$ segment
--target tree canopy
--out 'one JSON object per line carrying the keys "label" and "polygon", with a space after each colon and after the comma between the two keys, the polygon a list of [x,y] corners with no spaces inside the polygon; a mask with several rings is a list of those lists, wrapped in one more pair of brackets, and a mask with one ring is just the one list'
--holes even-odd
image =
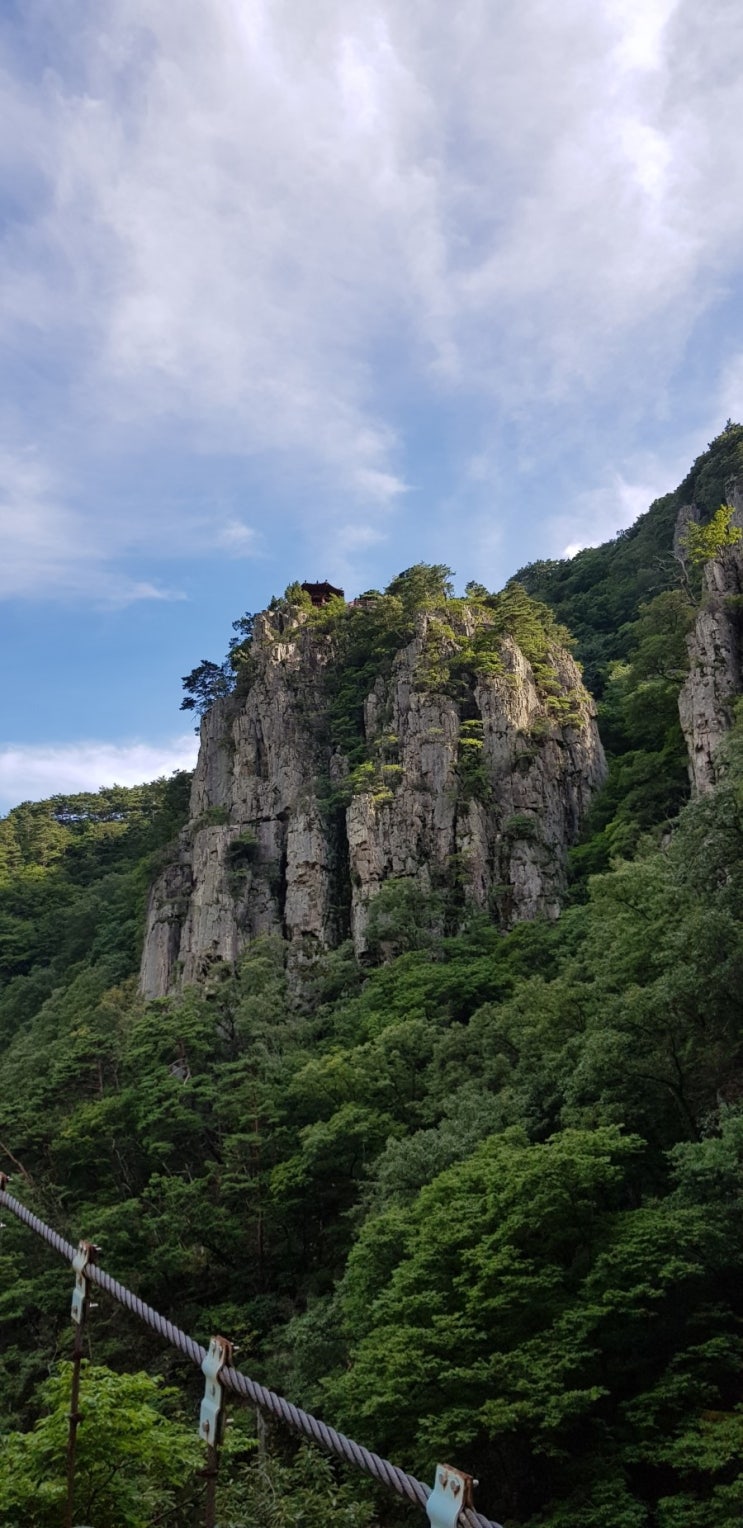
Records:
{"label": "tree canopy", "polygon": [[[639,845],[635,857],[590,880],[587,898],[555,924],[524,925],[505,937],[478,918],[447,938],[424,907],[393,913],[400,952],[376,965],[361,971],[345,946],[322,959],[298,1009],[281,940],[256,941],[237,970],[216,969],[207,987],[149,1007],[133,991],[134,943],[89,953],[72,939],[52,957],[43,939],[29,945],[24,968],[5,967],[6,1043],[0,1061],[0,1141],[13,1152],[22,1196],[73,1238],[83,1232],[104,1244],[107,1266],[203,1341],[217,1328],[250,1345],[252,1370],[361,1438],[429,1475],[438,1455],[479,1471],[482,1510],[528,1528],[600,1523],[668,1528],[738,1523],[742,1505],[743,1135],[739,993],[743,979],[743,736],[731,735],[727,775],[714,796],[684,808],[670,842]],[[67,1321],[68,1279],[21,1226],[2,1232],[2,1408],[12,1437],[58,1404],[37,1389]],[[78,846],[99,832],[100,880],[87,859],[80,894],[109,886],[107,832],[123,842],[141,832],[137,809],[121,823],[82,822],[67,804],[30,837],[23,812],[13,829],[41,886],[77,886]],[[157,1344],[117,1309],[95,1315],[96,1363],[159,1373]],[[12,1442],[22,1482],[37,1444]],[[305,1490],[299,1474],[281,1477],[291,1501]],[[77,801],[94,818],[112,803]],[[24,903],[32,928],[42,904]]]}
{"label": "tree canopy", "polygon": [[731,524],[733,512],[732,506],[724,504],[719,506],[706,524],[698,524],[692,521],[687,527],[683,540],[688,557],[693,566],[699,566],[720,555],[726,548],[739,542],[742,533],[740,528]]}
{"label": "tree canopy", "polygon": [[[440,896],[392,880],[376,902],[363,966],[346,943],[308,966],[299,989],[281,938],[255,940],[237,966],[214,964],[205,983],[150,1005],[137,996],[136,975],[147,888],[187,816],[190,777],[21,805],[0,822],[0,1149],[21,1197],[74,1242],[82,1233],[103,1244],[108,1268],[203,1342],[219,1329],[244,1347],[252,1373],[428,1478],[441,1457],[479,1475],[478,1507],[515,1528],[736,1528],[743,1509],[743,716],[732,727],[717,791],[690,803],[677,706],[693,612],[669,554],[678,507],[695,499],[713,553],[731,528],[715,519],[729,473],[742,467],[743,429],[731,424],[697,463],[686,482],[625,535],[568,563],[534,565],[498,594],[469,584],[466,623],[444,567],[415,566],[356,604],[311,609],[290,587],[266,619],[313,624],[334,649],[328,676],[329,733],[354,770],[376,770],[363,730],[363,698],[429,609],[454,637],[424,648],[420,680],[456,697],[465,677],[495,665],[504,633],[518,640],[549,696],[552,655],[568,621],[600,686],[599,721],[611,768],[574,855],[572,894],[559,922],[524,924],[505,936],[477,913],[447,923]],[[92,1318],[94,1360],[86,1370],[87,1401],[106,1426],[80,1430],[84,1507],[114,1527],[200,1522],[192,1406],[171,1358],[123,1310],[101,1307]],[[68,1330],[69,1274],[10,1216],[0,1246],[0,1522],[34,1528],[59,1520],[67,1378],[58,1356]],[[280,1436],[256,1441],[250,1416],[236,1421],[219,1515],[226,1525],[387,1527],[411,1518]],[[250,682],[252,618],[242,617],[215,684]],[[471,718],[462,730],[476,792],[480,737]]]}

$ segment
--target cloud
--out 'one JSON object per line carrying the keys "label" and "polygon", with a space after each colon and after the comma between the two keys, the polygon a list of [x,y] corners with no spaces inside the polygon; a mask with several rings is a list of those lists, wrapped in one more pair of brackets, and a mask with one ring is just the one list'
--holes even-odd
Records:
{"label": "cloud", "polygon": [[[737,278],[743,254],[743,163],[737,149],[743,55],[743,18],[732,0],[711,0],[703,14],[693,0],[566,0],[558,9],[530,0],[489,13],[479,0],[422,0],[404,8],[387,0],[317,0],[312,6],[256,0],[108,0],[103,4],[31,5],[24,10],[27,54],[54,58],[54,69],[21,70],[3,28],[6,79],[0,157],[10,227],[0,255],[0,333],[55,374],[48,413],[10,438],[10,452],[23,460],[24,440],[39,440],[66,493],[43,485],[28,497],[32,529],[12,518],[24,588],[34,588],[31,551],[37,548],[39,588],[72,575],[54,547],[74,533],[83,564],[172,555],[172,513],[149,487],[142,507],[128,506],[127,536],[84,480],[92,453],[115,469],[123,455],[162,449],[260,462],[270,480],[314,487],[316,535],[330,545],[352,502],[393,512],[406,491],[406,410],[457,408],[533,431],[550,409],[567,408],[590,430],[597,399],[607,435],[614,415],[658,418],[694,327]],[[257,543],[239,515],[180,505],[178,547],[254,554]],[[476,454],[482,424],[473,424],[462,455]]]}
{"label": "cloud", "polygon": [[57,583],[61,566],[71,561],[70,548],[80,546],[79,563],[85,563],[89,555],[80,520],[57,500],[53,483],[49,473],[32,451],[22,455],[0,449],[0,524],[4,553],[0,568],[0,588],[3,594],[24,594],[28,588]]}
{"label": "cloud", "polygon": [[168,775],[176,770],[193,769],[199,743],[192,733],[178,736],[161,744],[142,742],[107,743],[90,740],[64,744],[9,744],[0,748],[0,811],[6,811],[22,801],[44,799],[53,794],[95,790],[115,784],[130,786]]}
{"label": "cloud", "polygon": [[[373,104],[384,72],[400,68],[382,28],[362,5],[347,37],[342,12],[332,4],[309,19],[298,7],[286,23],[268,7],[214,0],[208,12],[191,0],[178,13],[164,0],[110,0],[102,27],[97,7],[82,30],[76,70],[46,78],[34,127],[50,198],[27,223],[22,253],[51,268],[59,285],[58,310],[46,319],[64,329],[76,325],[92,349],[93,366],[122,422],[179,417],[195,425],[203,449],[302,451],[375,497],[401,488],[388,462],[395,433],[368,407],[369,379],[362,349],[373,317],[389,307],[391,252],[383,259],[385,199],[398,200],[399,190],[368,196],[366,181],[374,160],[385,157],[383,112]],[[26,306],[18,302],[8,320],[28,324],[36,294],[30,289]]]}
{"label": "cloud", "polygon": [[681,474],[681,469],[675,464],[647,461],[642,464],[642,476],[632,482],[615,471],[597,488],[577,495],[570,514],[553,517],[545,527],[545,555],[569,558],[586,547],[597,545],[632,525],[657,497],[668,491],[668,483]]}
{"label": "cloud", "polygon": [[0,566],[0,599],[47,593],[72,597],[83,595],[99,604],[118,607],[142,600],[170,600],[184,598],[178,591],[160,587],[148,580],[129,577],[109,565],[113,546],[125,549],[129,533],[124,525],[109,530],[100,522],[91,521],[64,501],[61,486],[35,450],[16,452],[0,447],[0,534],[3,550]]}
{"label": "cloud", "polygon": [[218,544],[238,556],[248,556],[255,555],[258,538],[255,529],[236,519],[229,519],[219,530],[217,534]]}
{"label": "cloud", "polygon": [[407,485],[391,473],[364,467],[359,467],[354,474],[354,483],[361,497],[384,506],[389,505],[397,497],[407,491]]}
{"label": "cloud", "polygon": [[724,366],[719,383],[719,401],[715,416],[717,420],[730,418],[739,421],[743,418],[743,349],[732,356]]}

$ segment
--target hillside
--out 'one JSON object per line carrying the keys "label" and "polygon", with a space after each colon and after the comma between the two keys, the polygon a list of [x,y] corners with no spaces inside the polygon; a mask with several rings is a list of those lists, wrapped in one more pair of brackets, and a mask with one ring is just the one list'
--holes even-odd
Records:
{"label": "hillside", "polygon": [[[413,569],[357,605],[308,610],[295,584],[240,636],[204,721],[197,777],[19,807],[0,824],[0,1145],[17,1193],[63,1233],[101,1241],[106,1267],[204,1342],[217,1329],[242,1343],[244,1367],[426,1478],[443,1457],[479,1476],[478,1506],[513,1528],[731,1528],[743,1516],[743,1031],[743,723],[734,707],[712,789],[691,802],[677,696],[690,671],[686,638],[695,622],[739,619],[723,577],[738,550],[696,579],[692,606],[669,555],[678,511],[692,496],[708,518],[739,461],[743,429],[725,430],[682,486],[615,542],[563,565],[536,565],[499,596],[471,584],[463,601],[452,600],[444,569]],[[12,1222],[0,1242],[0,1525],[45,1528],[60,1521],[54,1482],[64,1451],[34,1452],[32,1422],[49,1406],[65,1407],[54,1366],[67,1347],[70,1276]],[[190,1525],[203,1521],[187,1445],[195,1414],[177,1361],[119,1310],[101,1305],[92,1322],[94,1365],[141,1372],[127,1415],[146,1405],[167,1420],[160,1465],[122,1439],[124,1469],[142,1487],[107,1504],[106,1528]],[[272,1436],[256,1472],[249,1420],[236,1430],[220,1522],[368,1528],[420,1520],[348,1485]],[[595,721],[561,623],[572,614],[580,653],[602,650],[601,733],[609,760],[609,781],[597,791]],[[148,935],[173,961],[154,1001],[137,990],[150,887]],[[543,821],[552,793],[579,801],[545,870]],[[528,863],[550,892],[521,919],[510,915]],[[477,819],[489,881],[482,897],[460,836]],[[178,1396],[159,1394],[146,1375],[178,1381]],[[644,581],[656,553],[666,570],[660,587]],[[361,820],[365,860],[352,858]],[[397,861],[371,854],[396,842]],[[366,866],[383,866],[370,892]]]}
{"label": "hillside", "polygon": [[673,557],[674,532],[681,508],[696,504],[702,522],[709,519],[719,505],[726,501],[728,481],[743,474],[743,426],[731,422],[697,459],[677,490],[660,498],[625,531],[598,547],[586,548],[571,559],[535,562],[521,569],[514,577],[535,597],[547,603],[573,634],[587,685],[596,696],[602,695],[611,662],[627,658],[633,647],[632,623],[636,622],[641,606],[665,591],[678,587],[678,566]]}
{"label": "hillside", "polygon": [[582,895],[587,874],[607,869],[613,856],[633,854],[644,832],[657,831],[676,815],[689,796],[689,759],[679,717],[679,696],[689,671],[688,639],[695,619],[695,603],[703,597],[700,571],[687,565],[683,571],[673,552],[686,507],[693,506],[703,525],[743,476],[743,426],[730,423],[697,459],[678,489],[655,502],[629,529],[603,545],[580,552],[573,559],[533,564],[519,571],[517,578],[535,598],[545,602],[572,632],[585,683],[598,699],[598,723],[609,766],[609,781],[585,824],[582,844],[571,856],[576,895]]}

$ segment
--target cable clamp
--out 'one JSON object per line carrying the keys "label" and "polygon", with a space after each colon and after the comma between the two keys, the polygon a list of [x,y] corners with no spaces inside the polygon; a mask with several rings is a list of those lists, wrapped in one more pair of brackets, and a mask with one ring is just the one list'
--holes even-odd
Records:
{"label": "cable clamp", "polygon": [[478,1482],[471,1476],[446,1465],[437,1465],[434,1488],[427,1501],[426,1510],[432,1528],[455,1528],[462,1510],[473,1507],[473,1488]]}
{"label": "cable clamp", "polygon": [[199,1424],[199,1435],[206,1444],[215,1446],[221,1441],[224,1428],[224,1412],[223,1405],[224,1393],[219,1376],[222,1369],[232,1365],[233,1347],[231,1342],[218,1335],[211,1339],[207,1354],[202,1363],[201,1368],[206,1378],[205,1393],[201,1404]]}
{"label": "cable clamp", "polygon": [[84,1320],[88,1295],[88,1280],[86,1271],[89,1265],[95,1262],[98,1249],[93,1243],[81,1239],[77,1251],[72,1260],[72,1266],[75,1273],[75,1287],[73,1291],[71,1309],[71,1320],[80,1326]]}

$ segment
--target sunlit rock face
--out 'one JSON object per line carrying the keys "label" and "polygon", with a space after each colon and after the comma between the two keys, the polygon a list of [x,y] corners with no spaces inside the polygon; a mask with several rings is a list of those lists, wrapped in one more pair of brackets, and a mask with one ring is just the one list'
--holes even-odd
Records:
{"label": "sunlit rock face", "polygon": [[468,615],[459,608],[456,631],[437,614],[419,615],[415,635],[397,654],[386,677],[379,677],[365,700],[363,726],[370,778],[354,776],[332,735],[330,700],[338,662],[335,640],[298,614],[290,622],[267,613],[256,620],[248,682],[240,693],[215,703],[202,723],[200,753],[192,790],[190,819],[172,858],[151,889],[140,984],[146,997],[159,997],[205,977],[214,960],[233,962],[253,939],[272,932],[286,938],[295,968],[350,936],[363,955],[371,901],[389,880],[412,882],[425,891],[447,891],[450,905],[480,909],[506,929],[525,919],[557,916],[565,884],[567,848],[574,842],[592,796],[606,775],[592,702],[569,653],[558,647],[551,655],[553,678],[549,697],[513,638],[502,638],[498,672],[478,676],[454,698],[420,681],[428,643],[455,644],[468,630]]}
{"label": "sunlit rock face", "polygon": [[[697,796],[707,793],[717,783],[721,767],[720,746],[731,725],[733,703],[743,691],[743,537],[740,542],[724,550],[720,557],[708,563],[704,570],[702,603],[689,641],[690,673],[680,693],[679,706],[681,724],[687,744],[692,789]],[[731,523],[743,529],[743,479],[734,479],[726,485],[727,501],[734,509]]]}
{"label": "sunlit rock face", "polygon": [[[417,637],[397,656],[391,680],[366,708],[367,737],[373,742],[375,729],[386,725],[398,741],[401,781],[388,800],[368,792],[355,795],[346,812],[346,830],[351,887],[351,927],[357,950],[362,950],[370,900],[388,878],[414,877],[426,890],[445,885],[452,864],[456,865],[464,900],[488,911],[506,926],[538,916],[557,917],[564,884],[566,850],[575,838],[593,792],[603,780],[605,767],[591,704],[572,659],[561,651],[558,670],[563,693],[575,695],[577,726],[557,726],[550,721],[529,664],[511,638],[504,638],[501,651],[504,672],[477,683],[464,701],[416,691],[415,678],[430,618],[423,617]],[[488,787],[473,793],[462,768],[462,712],[482,723],[481,768]]]}

